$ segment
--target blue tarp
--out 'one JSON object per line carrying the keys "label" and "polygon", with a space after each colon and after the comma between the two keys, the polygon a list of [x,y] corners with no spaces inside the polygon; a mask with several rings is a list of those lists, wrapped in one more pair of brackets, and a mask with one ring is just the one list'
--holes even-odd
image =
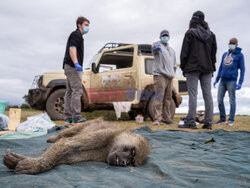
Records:
{"label": "blue tarp", "polygon": [[[47,172],[36,175],[16,175],[0,162],[0,187],[70,187],[144,187],[241,187],[250,187],[250,132],[229,132],[222,130],[217,130],[210,132],[190,132],[161,130],[153,131],[147,127],[141,127],[134,132],[141,134],[147,138],[152,148],[152,151],[146,164],[140,167],[111,167],[104,163],[94,162],[83,162],[72,165],[60,165]],[[6,149],[10,148],[14,152],[33,157],[40,155],[49,145],[46,140],[50,135],[54,135],[58,132],[53,132],[46,135],[29,139],[9,140],[0,140],[0,157],[2,159]]]}

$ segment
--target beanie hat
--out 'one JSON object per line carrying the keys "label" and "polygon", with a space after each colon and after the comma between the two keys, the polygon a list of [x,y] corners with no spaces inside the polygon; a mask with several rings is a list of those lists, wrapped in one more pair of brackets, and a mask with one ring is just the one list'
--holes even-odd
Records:
{"label": "beanie hat", "polygon": [[202,21],[204,21],[205,17],[204,13],[200,11],[197,11],[193,13],[192,18],[193,19],[194,18],[198,19]]}

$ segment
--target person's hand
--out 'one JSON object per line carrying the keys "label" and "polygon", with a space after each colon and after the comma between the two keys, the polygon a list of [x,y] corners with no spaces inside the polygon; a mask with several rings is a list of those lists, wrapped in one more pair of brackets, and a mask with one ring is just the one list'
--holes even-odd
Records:
{"label": "person's hand", "polygon": [[216,80],[213,84],[214,88],[216,88],[217,81]]}
{"label": "person's hand", "polygon": [[153,51],[159,50],[158,51],[162,52],[162,50],[160,46],[161,45],[157,45],[157,46],[153,48]]}
{"label": "person's hand", "polygon": [[82,66],[78,63],[74,63],[74,65],[77,71],[82,71]]}
{"label": "person's hand", "polygon": [[240,90],[242,86],[241,84],[237,84],[236,86],[236,90]]}

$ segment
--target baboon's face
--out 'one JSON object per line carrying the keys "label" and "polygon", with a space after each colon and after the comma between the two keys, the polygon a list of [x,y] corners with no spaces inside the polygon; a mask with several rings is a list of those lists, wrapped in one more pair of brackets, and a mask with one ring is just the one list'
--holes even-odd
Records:
{"label": "baboon's face", "polygon": [[107,160],[109,165],[114,166],[122,166],[124,167],[129,166],[133,166],[135,165],[135,161],[134,158],[136,154],[136,148],[134,147],[123,147],[121,148],[117,148],[110,152],[110,153]]}

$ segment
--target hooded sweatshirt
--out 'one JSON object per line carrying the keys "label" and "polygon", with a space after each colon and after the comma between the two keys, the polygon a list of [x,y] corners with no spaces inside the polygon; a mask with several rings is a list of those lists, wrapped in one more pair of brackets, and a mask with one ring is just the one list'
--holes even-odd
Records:
{"label": "hooded sweatshirt", "polygon": [[223,54],[219,70],[216,78],[216,82],[217,82],[221,79],[223,81],[237,81],[238,75],[238,71],[240,68],[240,75],[239,84],[243,85],[242,84],[244,80],[245,67],[244,62],[244,55],[241,53],[242,49],[238,47],[237,46],[235,51],[228,51]]}
{"label": "hooded sweatshirt", "polygon": [[187,31],[184,38],[182,46],[180,60],[181,58],[181,68],[185,76],[185,73],[194,72],[207,73],[211,73],[215,71],[216,55],[217,47],[215,35],[209,29],[205,29],[201,26],[200,25],[196,27],[198,28],[192,28]]}
{"label": "hooded sweatshirt", "polygon": [[161,41],[157,41],[159,42],[155,42],[152,46],[152,50],[153,49],[157,46],[159,46],[161,47],[161,51],[153,52],[155,60],[154,59],[153,70],[153,75],[158,75],[165,76],[171,79],[173,79],[175,75],[174,69],[176,69],[177,68],[175,52],[174,51],[169,45],[167,42],[167,44],[163,44]]}

